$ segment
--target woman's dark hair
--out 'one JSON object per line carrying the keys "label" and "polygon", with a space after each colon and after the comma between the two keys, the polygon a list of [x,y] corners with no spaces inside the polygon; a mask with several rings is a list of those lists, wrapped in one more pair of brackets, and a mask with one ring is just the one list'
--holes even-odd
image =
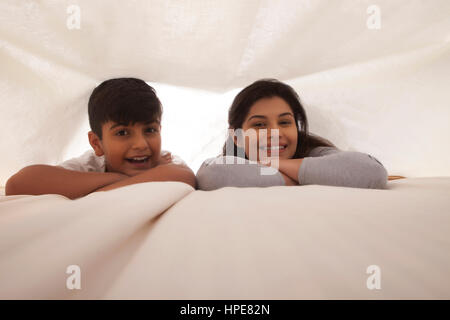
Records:
{"label": "woman's dark hair", "polygon": [[[290,107],[294,115],[296,125],[298,129],[298,138],[296,151],[293,158],[301,158],[306,157],[313,148],[320,146],[334,146],[330,141],[315,135],[308,132],[308,123],[305,111],[300,102],[299,96],[292,87],[275,79],[261,79],[244,88],[235,98],[228,112],[228,123],[230,129],[235,129],[242,128],[242,125],[250,109],[258,100],[266,98],[279,97],[283,99]],[[228,142],[234,144],[234,155],[244,154],[247,159],[244,152],[238,152],[238,147],[230,140]],[[223,148],[223,155],[227,155],[226,150],[226,142]],[[234,139],[230,136],[226,139]]]}
{"label": "woman's dark hair", "polygon": [[126,125],[130,124],[152,122],[161,120],[162,112],[162,106],[156,94],[155,90],[144,81],[136,78],[117,78],[104,81],[94,89],[90,97],[88,105],[89,122],[92,131],[102,140],[102,126],[105,122],[112,121]]}

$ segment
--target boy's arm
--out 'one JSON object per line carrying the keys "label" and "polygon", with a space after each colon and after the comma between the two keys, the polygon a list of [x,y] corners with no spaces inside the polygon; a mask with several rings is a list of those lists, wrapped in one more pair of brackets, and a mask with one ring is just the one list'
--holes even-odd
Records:
{"label": "boy's arm", "polygon": [[147,170],[139,174],[106,186],[94,191],[106,191],[125,186],[133,184],[146,182],[157,181],[174,181],[183,182],[191,185],[195,190],[196,186],[196,180],[194,174],[190,168],[182,164],[169,163],[167,164],[163,164]]}
{"label": "boy's arm", "polygon": [[25,194],[30,195],[53,194],[59,194],[67,197],[71,199],[75,199],[86,195],[100,188],[129,177],[127,175],[116,173],[92,172],[82,172],[71,170],[56,166],[44,165],[32,165],[24,168],[8,179],[6,184],[5,195],[14,195]]}

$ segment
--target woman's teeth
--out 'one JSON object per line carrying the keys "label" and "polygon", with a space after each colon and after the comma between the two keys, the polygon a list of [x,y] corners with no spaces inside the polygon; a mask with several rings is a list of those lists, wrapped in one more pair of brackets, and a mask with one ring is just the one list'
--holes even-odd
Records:
{"label": "woman's teeth", "polygon": [[262,147],[259,149],[268,150],[282,150],[286,148],[286,146],[277,146],[275,147]]}

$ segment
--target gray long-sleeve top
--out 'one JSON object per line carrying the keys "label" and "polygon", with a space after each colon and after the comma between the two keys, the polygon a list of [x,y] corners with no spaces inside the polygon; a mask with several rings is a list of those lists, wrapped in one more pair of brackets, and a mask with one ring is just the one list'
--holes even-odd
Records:
{"label": "gray long-sleeve top", "polygon": [[[342,151],[333,147],[316,147],[303,159],[298,172],[298,180],[300,185],[306,185],[311,184],[348,187],[382,189],[386,187],[388,173],[383,165],[374,157],[365,153],[350,151]],[[238,159],[246,163],[237,163],[237,157],[219,156],[205,160],[197,173],[197,180],[198,188],[202,190],[212,190],[224,187],[254,187],[285,186],[285,181],[279,171],[274,168],[274,174],[262,174],[261,169],[267,167],[245,159]]]}

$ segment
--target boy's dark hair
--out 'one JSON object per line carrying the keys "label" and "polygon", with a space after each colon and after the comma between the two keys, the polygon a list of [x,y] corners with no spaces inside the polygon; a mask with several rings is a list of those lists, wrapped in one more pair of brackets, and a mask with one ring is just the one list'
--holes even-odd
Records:
{"label": "boy's dark hair", "polygon": [[144,81],[136,78],[117,78],[104,81],[92,91],[88,104],[88,109],[89,121],[91,129],[102,140],[102,125],[108,121],[112,121],[126,125],[138,123],[143,123],[156,121],[160,122],[162,114],[162,106],[156,94],[155,90]]}

